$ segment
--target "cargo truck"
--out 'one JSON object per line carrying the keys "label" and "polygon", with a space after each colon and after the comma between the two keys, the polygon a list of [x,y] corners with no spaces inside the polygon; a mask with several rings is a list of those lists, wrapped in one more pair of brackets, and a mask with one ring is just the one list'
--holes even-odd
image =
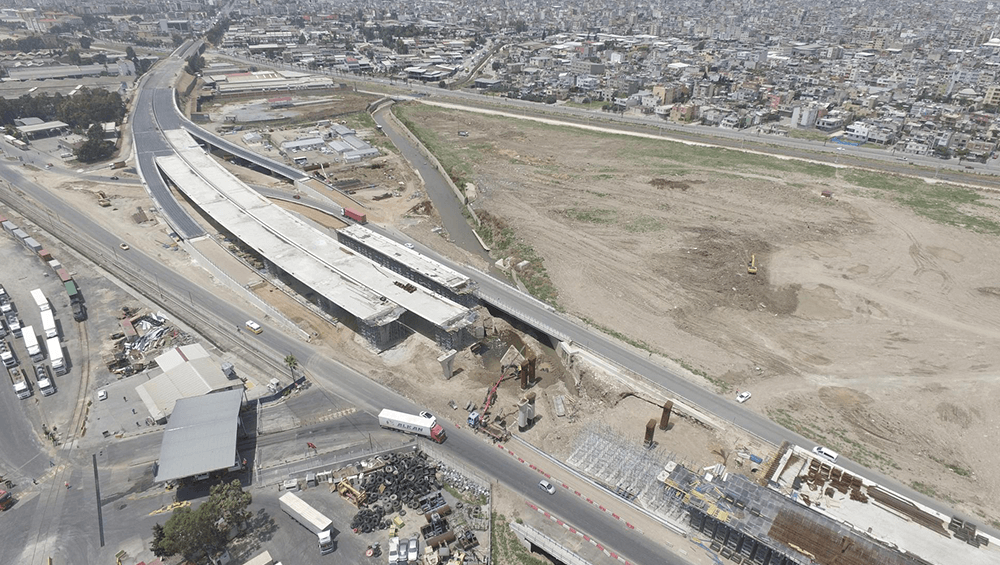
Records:
{"label": "cargo truck", "polygon": [[39,390],[43,396],[48,396],[55,393],[56,391],[51,379],[49,377],[44,365],[40,364],[35,366],[36,378]]}
{"label": "cargo truck", "polygon": [[8,328],[11,334],[18,338],[22,337],[22,331],[20,323],[16,312],[10,312],[6,314],[6,320]]}
{"label": "cargo truck", "polygon": [[30,357],[33,362],[38,362],[44,359],[44,355],[39,345],[39,343],[32,326],[25,326],[22,330],[22,336],[24,340],[24,344]]}
{"label": "cargo truck", "polygon": [[15,393],[19,399],[28,399],[32,394],[31,389],[20,368],[12,368],[8,370]]}
{"label": "cargo truck", "polygon": [[446,434],[442,426],[437,423],[435,418],[431,417],[429,418],[395,411],[383,408],[378,417],[380,425],[384,428],[416,434],[429,438],[438,443],[442,443],[446,438]]}
{"label": "cargo truck", "polygon": [[47,299],[44,295],[41,289],[35,289],[31,291],[31,295],[36,304],[40,311],[45,311],[49,310],[49,303]]}
{"label": "cargo truck", "polygon": [[51,310],[45,310],[41,312],[44,334],[46,339],[59,336],[58,334],[53,313]]}
{"label": "cargo truck", "polygon": [[58,337],[52,337],[47,340],[46,347],[52,369],[56,375],[64,375],[67,369],[63,355],[61,344]]}
{"label": "cargo truck", "polygon": [[18,365],[18,361],[14,355],[6,341],[0,341],[0,359],[5,367],[10,368],[14,367]]}
{"label": "cargo truck", "polygon": [[343,208],[343,215],[348,218],[354,220],[360,224],[364,224],[368,222],[367,221],[366,215],[350,208]]}
{"label": "cargo truck", "polygon": [[287,492],[279,498],[279,504],[282,510],[295,520],[312,532],[317,535],[319,551],[321,555],[333,552],[335,547],[329,530],[333,522],[328,518],[291,492]]}

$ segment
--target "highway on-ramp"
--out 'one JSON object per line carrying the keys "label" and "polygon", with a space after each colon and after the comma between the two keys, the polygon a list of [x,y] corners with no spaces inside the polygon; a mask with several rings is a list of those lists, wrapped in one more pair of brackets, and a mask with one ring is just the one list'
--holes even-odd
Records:
{"label": "highway on-ramp", "polygon": [[[169,83],[179,66],[178,62],[169,58],[159,64],[163,66],[152,71],[140,80],[131,122],[137,170],[151,198],[170,226],[183,238],[190,238],[204,235],[205,231],[180,205],[171,193],[155,162],[156,157],[170,155],[174,153],[163,136],[161,129],[171,129],[176,127],[175,120],[170,120],[171,113],[160,111],[157,116],[155,105],[162,106],[165,98],[169,100],[172,106],[173,91]],[[190,49],[190,45],[186,44],[178,50],[187,53]],[[157,119],[170,122],[164,124],[159,123]]]}

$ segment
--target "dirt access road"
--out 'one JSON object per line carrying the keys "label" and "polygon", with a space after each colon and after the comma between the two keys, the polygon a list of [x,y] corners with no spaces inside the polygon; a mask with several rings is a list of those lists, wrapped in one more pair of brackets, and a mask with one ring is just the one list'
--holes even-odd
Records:
{"label": "dirt access road", "polygon": [[[1000,288],[994,250],[1000,234],[998,195],[915,179],[758,155],[410,104],[398,110],[458,181],[476,183],[478,202],[493,234],[495,258],[511,255],[529,260],[536,287],[563,309],[647,349],[682,362],[696,378],[723,394],[752,390],[750,406],[786,426],[999,526],[1000,460],[990,438],[1000,424],[995,407],[1000,395],[995,377],[1000,361]],[[754,254],[760,271],[748,275],[746,264]]]}

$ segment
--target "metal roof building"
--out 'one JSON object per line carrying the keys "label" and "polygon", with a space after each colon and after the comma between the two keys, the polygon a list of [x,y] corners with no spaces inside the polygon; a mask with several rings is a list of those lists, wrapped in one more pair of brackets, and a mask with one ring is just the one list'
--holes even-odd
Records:
{"label": "metal roof building", "polygon": [[175,408],[175,404],[182,399],[234,388],[242,389],[242,382],[228,379],[223,373],[220,365],[211,359],[207,351],[199,344],[192,344],[172,349],[157,357],[155,361],[163,373],[136,387],[137,393],[149,411],[154,420],[160,422],[169,417]]}
{"label": "metal roof building", "polygon": [[236,449],[239,414],[244,394],[242,390],[232,390],[178,400],[171,418],[164,431],[155,478],[155,482],[163,482],[234,467],[239,463]]}
{"label": "metal roof building", "polygon": [[22,125],[15,126],[19,132],[31,138],[39,134],[50,135],[53,133],[57,133],[69,127],[66,123],[59,121],[52,121],[42,122],[39,120],[40,123],[29,123]]}

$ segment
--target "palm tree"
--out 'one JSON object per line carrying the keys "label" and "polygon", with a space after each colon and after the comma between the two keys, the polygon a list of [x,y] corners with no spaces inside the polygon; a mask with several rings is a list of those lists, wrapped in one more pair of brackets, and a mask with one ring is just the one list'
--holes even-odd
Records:
{"label": "palm tree", "polygon": [[284,359],[284,363],[287,365],[290,370],[293,381],[295,380],[295,370],[298,366],[298,362],[296,358],[293,354],[289,353]]}

